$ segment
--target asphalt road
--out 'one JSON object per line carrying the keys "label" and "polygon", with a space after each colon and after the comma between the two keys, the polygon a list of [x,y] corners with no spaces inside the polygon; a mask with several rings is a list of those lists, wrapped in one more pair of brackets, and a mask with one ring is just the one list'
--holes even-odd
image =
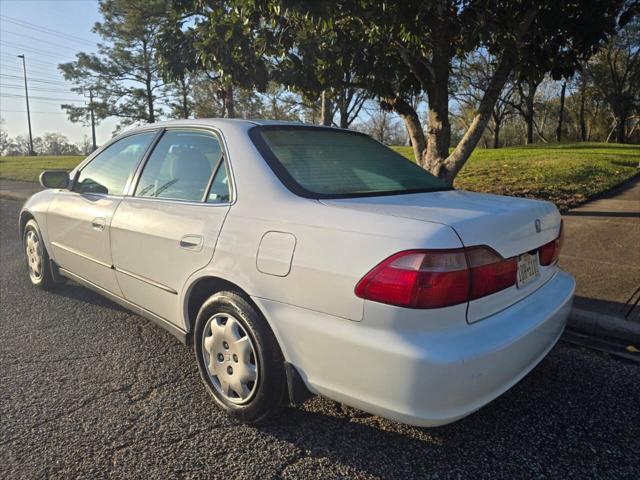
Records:
{"label": "asphalt road", "polygon": [[257,428],[236,423],[217,410],[200,383],[192,352],[157,327],[77,285],[69,284],[52,293],[41,292],[29,284],[16,231],[19,203],[0,199],[0,478],[339,478],[493,478],[640,477],[640,366],[560,343],[532,373],[510,391],[470,417],[451,425],[430,430],[410,427],[365,414],[321,398],[310,399],[302,408],[289,408],[278,423]]}

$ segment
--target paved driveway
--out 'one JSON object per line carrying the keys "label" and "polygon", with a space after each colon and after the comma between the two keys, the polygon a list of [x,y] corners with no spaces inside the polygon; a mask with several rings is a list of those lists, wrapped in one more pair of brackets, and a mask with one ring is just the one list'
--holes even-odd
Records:
{"label": "paved driveway", "polygon": [[238,424],[217,411],[201,386],[191,352],[166,333],[87,290],[69,283],[54,293],[40,292],[29,285],[15,228],[19,203],[0,199],[0,478],[275,478],[476,478],[585,477],[638,478],[640,474],[640,367],[560,344],[529,376],[509,392],[475,414],[455,424],[434,429],[423,429],[400,425],[314,397],[301,408],[289,409],[277,424],[256,428]]}

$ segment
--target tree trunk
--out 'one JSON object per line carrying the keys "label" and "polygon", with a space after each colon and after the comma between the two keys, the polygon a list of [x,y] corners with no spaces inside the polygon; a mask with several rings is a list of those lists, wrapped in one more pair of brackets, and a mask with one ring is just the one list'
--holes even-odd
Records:
{"label": "tree trunk", "polygon": [[348,119],[348,108],[349,106],[347,100],[347,91],[343,90],[340,97],[339,102],[340,127],[341,128],[348,128],[349,124]]}
{"label": "tree trunk", "polygon": [[618,114],[620,115],[616,115],[616,125],[615,127],[616,143],[624,144],[626,141],[626,137],[625,132],[626,128],[626,115],[622,114]]}
{"label": "tree trunk", "polygon": [[556,131],[556,138],[557,142],[561,142],[562,138],[563,118],[565,102],[566,82],[563,83],[561,90],[560,103],[560,107],[558,121],[558,125]]}
{"label": "tree trunk", "polygon": [[143,62],[145,74],[145,87],[148,113],[147,119],[149,123],[155,123],[155,114],[153,92],[152,84],[153,80],[152,73],[149,64],[149,55],[147,49],[147,42],[143,40]]}
{"label": "tree trunk", "polygon": [[323,91],[321,97],[321,119],[322,125],[326,126],[330,126],[332,123],[332,105],[329,96],[326,91]]}
{"label": "tree trunk", "polygon": [[494,115],[494,123],[493,148],[496,149],[500,147],[500,143],[499,138],[501,125],[499,124],[501,123]]}
{"label": "tree trunk", "polygon": [[526,115],[525,117],[527,134],[526,145],[533,144],[534,116],[534,104],[535,92],[537,88],[537,85],[532,85],[530,84],[528,88],[528,95],[526,99]]}
{"label": "tree trunk", "polygon": [[145,83],[147,100],[148,116],[148,123],[155,123],[155,119],[154,102],[152,89],[151,84],[151,80],[148,76]]}
{"label": "tree trunk", "polygon": [[182,102],[182,112],[183,118],[188,119],[190,115],[189,101],[188,94],[189,96],[189,91],[186,80],[183,75],[180,80],[181,84]]}
{"label": "tree trunk", "polygon": [[583,71],[582,75],[580,91],[580,104],[579,115],[580,137],[582,142],[587,142],[587,131],[585,117],[586,88],[586,77]]}
{"label": "tree trunk", "polygon": [[235,110],[234,95],[234,89],[233,85],[229,82],[224,85],[224,103],[226,115],[227,118],[235,118],[236,116]]}
{"label": "tree trunk", "polygon": [[426,144],[425,136],[417,113],[413,107],[408,102],[401,98],[398,97],[394,98],[387,98],[382,101],[383,108],[393,109],[402,118],[408,133],[410,142],[413,149],[415,159],[417,164],[425,168],[428,168],[424,163]]}
{"label": "tree trunk", "polygon": [[503,57],[490,81],[470,126],[452,153],[447,157],[442,170],[439,176],[450,184],[452,184],[455,177],[467,160],[473,151],[481,137],[491,117],[495,105],[513,67],[513,58],[509,55]]}
{"label": "tree trunk", "polygon": [[450,144],[451,129],[449,119],[449,109],[448,82],[449,78],[448,63],[443,62],[433,69],[437,70],[435,82],[427,89],[428,105],[428,117],[427,133],[426,137],[427,145],[425,156],[423,163],[433,174],[440,177],[443,173],[444,160],[447,158]]}

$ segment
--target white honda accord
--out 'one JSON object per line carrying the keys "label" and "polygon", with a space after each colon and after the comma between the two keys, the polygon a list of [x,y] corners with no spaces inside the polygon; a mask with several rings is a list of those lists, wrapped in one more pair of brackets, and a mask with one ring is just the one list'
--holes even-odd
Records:
{"label": "white honda accord", "polygon": [[46,171],[39,178],[45,190],[29,198],[18,218],[32,284],[47,289],[69,278],[156,322],[192,348],[205,386],[219,407],[249,423],[273,417],[284,405],[301,402],[311,392],[381,416],[414,425],[435,426],[455,421],[479,409],[518,382],[549,352],[563,331],[574,293],[574,279],[556,266],[562,239],[561,218],[553,203],[458,191],[368,136],[345,130],[280,122],[203,119],[165,122],[131,130],[113,139],[70,172]]}

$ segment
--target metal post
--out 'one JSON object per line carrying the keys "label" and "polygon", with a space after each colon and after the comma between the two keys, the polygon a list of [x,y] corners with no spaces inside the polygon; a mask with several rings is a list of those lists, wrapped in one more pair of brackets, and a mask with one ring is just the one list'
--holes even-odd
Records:
{"label": "metal post", "polygon": [[22,54],[17,56],[17,57],[22,59],[24,76],[25,95],[28,121],[29,139],[30,150],[29,155],[33,155],[35,154],[33,146],[32,130],[31,126],[30,113],[28,93],[27,82],[26,65],[25,60],[25,56],[26,55]]}
{"label": "metal post", "polygon": [[89,106],[90,112],[91,125],[92,135],[93,150],[94,152],[97,148],[96,140],[95,125],[94,113],[93,102],[93,98],[92,91],[93,90],[89,89],[89,94],[90,102]]}

